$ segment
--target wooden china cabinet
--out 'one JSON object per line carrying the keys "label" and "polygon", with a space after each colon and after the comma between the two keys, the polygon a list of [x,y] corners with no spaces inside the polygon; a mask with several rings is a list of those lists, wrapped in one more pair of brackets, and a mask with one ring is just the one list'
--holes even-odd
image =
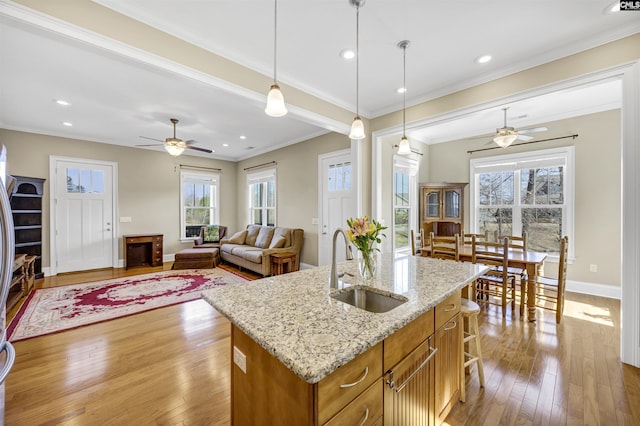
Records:
{"label": "wooden china cabinet", "polygon": [[426,238],[432,232],[437,236],[451,236],[457,234],[463,234],[464,220],[464,189],[467,183],[420,183],[419,188],[420,203],[419,206],[419,224]]}

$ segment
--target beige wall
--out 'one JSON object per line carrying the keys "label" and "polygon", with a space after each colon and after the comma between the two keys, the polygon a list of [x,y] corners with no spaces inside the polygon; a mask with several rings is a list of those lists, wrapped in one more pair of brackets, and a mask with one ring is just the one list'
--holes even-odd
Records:
{"label": "beige wall", "polygon": [[117,217],[128,216],[132,218],[132,223],[117,223],[118,229],[119,258],[122,258],[122,250],[121,235],[138,233],[157,232],[164,234],[164,255],[172,254],[183,248],[192,247],[192,242],[180,243],[180,202],[179,198],[180,164],[205,167],[222,168],[220,196],[221,200],[220,223],[233,222],[236,211],[236,163],[190,156],[172,157],[165,153],[98,143],[33,134],[0,129],[0,143],[7,147],[8,162],[7,166],[9,174],[42,178],[47,179],[44,186],[43,209],[43,267],[50,266],[50,250],[49,225],[50,217],[49,156],[60,156],[114,162],[118,164],[118,208]]}
{"label": "beige wall", "polygon": [[312,265],[318,265],[318,226],[311,224],[312,218],[318,218],[318,155],[350,148],[351,142],[347,136],[334,133],[329,133],[309,140],[239,162],[237,169],[237,184],[238,188],[237,207],[237,221],[233,230],[245,229],[248,219],[248,199],[245,168],[276,161],[277,185],[277,226],[292,228],[302,228],[304,232],[304,241],[301,256],[301,262]]}
{"label": "beige wall", "polygon": [[[558,137],[577,133],[579,138],[536,143],[505,149],[497,149],[468,154],[469,150],[487,148],[485,140],[465,140],[428,146],[430,157],[420,165],[422,169],[428,170],[428,179],[432,182],[469,182],[469,160],[478,158],[566,146],[575,146],[575,231],[574,238],[575,258],[569,266],[568,276],[574,281],[620,286],[621,247],[621,172],[620,159],[621,154],[620,109],[559,121],[540,124],[549,128],[548,132],[535,134],[538,140]],[[465,191],[465,230],[469,229],[469,186]],[[546,273],[554,275],[558,265],[548,261],[545,265]],[[590,264],[598,264],[598,272],[590,272]]]}

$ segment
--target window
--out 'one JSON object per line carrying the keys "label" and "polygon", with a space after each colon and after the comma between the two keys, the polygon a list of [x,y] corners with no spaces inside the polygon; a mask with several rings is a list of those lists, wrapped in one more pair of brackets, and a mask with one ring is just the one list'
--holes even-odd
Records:
{"label": "window", "polygon": [[219,186],[220,176],[217,174],[202,172],[190,171],[181,171],[181,238],[184,239],[199,237],[201,227],[206,225],[219,223]]}
{"label": "window", "polygon": [[574,157],[574,147],[561,148],[486,158],[471,161],[471,225],[473,233],[483,233],[487,230],[491,236],[496,230],[499,235],[521,235],[524,230],[528,235],[528,248],[533,251],[543,252],[553,254],[559,252],[560,239],[566,234],[573,241]]}
{"label": "window", "polygon": [[329,165],[328,188],[329,191],[349,191],[351,188],[351,162],[341,163],[333,164]]}
{"label": "window", "polygon": [[416,178],[418,167],[416,161],[404,157],[396,156],[394,160],[393,201],[393,244],[395,250],[410,250],[410,229],[415,228],[415,219],[414,215],[416,202],[417,186]]}
{"label": "window", "polygon": [[270,169],[264,171],[248,174],[247,179],[249,190],[249,223],[258,225],[275,226],[276,222],[276,169]]}

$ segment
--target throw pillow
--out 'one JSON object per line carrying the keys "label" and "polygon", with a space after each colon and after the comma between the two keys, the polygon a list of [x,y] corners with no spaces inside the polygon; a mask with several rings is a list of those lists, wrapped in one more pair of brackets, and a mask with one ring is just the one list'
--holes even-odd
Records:
{"label": "throw pillow", "polygon": [[229,243],[241,245],[244,244],[246,235],[247,234],[246,230],[244,230],[236,233],[229,239]]}
{"label": "throw pillow", "polygon": [[219,242],[220,238],[219,237],[219,225],[209,225],[205,227],[204,232],[204,242],[207,243],[212,243]]}
{"label": "throw pillow", "polygon": [[286,240],[284,236],[280,235],[281,236],[275,237],[273,238],[269,247],[270,249],[273,248],[282,248],[285,246],[285,242]]}
{"label": "throw pillow", "polygon": [[255,247],[264,248],[268,247],[272,239],[274,228],[272,227],[262,227],[260,230],[258,235],[254,244]]}

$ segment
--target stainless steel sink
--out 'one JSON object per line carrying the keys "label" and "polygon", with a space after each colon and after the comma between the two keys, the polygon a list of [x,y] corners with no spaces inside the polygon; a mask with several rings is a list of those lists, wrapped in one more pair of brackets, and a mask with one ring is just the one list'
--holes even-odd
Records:
{"label": "stainless steel sink", "polygon": [[338,293],[331,295],[331,297],[337,300],[367,311],[375,313],[381,313],[389,311],[409,300],[404,297],[397,295],[389,295],[380,293],[369,288],[357,287],[351,287]]}

